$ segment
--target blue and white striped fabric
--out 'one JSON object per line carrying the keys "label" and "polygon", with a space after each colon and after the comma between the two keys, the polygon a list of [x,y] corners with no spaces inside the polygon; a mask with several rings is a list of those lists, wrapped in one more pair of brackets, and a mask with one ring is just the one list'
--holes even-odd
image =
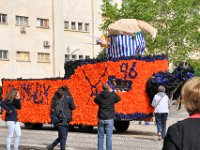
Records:
{"label": "blue and white striped fabric", "polygon": [[106,52],[107,57],[116,58],[118,58],[124,56],[129,56],[140,55],[144,54],[145,48],[145,41],[143,35],[143,33],[137,33],[135,37],[128,35],[113,35],[110,37],[111,41],[110,44],[110,48],[107,49]]}

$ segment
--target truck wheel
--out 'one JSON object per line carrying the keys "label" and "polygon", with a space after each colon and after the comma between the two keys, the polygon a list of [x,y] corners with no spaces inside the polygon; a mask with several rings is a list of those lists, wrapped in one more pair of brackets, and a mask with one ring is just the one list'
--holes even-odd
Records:
{"label": "truck wheel", "polygon": [[40,130],[43,126],[43,124],[41,123],[38,123],[34,124],[34,129],[36,129]]}
{"label": "truck wheel", "polygon": [[36,124],[32,123],[24,123],[25,128],[28,129],[40,129],[44,126],[43,125],[42,123],[34,123]]}
{"label": "truck wheel", "polygon": [[93,131],[93,126],[83,125],[79,125],[79,130],[82,132],[88,132],[86,133],[91,132]]}
{"label": "truck wheel", "polygon": [[74,126],[73,125],[69,125],[69,131],[73,131],[74,130]]}
{"label": "truck wheel", "polygon": [[130,124],[130,121],[114,121],[114,126],[117,132],[125,132],[128,128]]}

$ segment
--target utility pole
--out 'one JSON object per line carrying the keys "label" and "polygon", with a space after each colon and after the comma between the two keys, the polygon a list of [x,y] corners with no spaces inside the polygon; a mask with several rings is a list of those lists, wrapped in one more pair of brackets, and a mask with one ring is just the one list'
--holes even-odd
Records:
{"label": "utility pole", "polygon": [[[92,35],[94,38],[94,0],[91,0],[91,17],[92,31]],[[94,44],[92,44],[92,58],[94,58]],[[93,37],[92,39],[92,43],[94,43],[95,42]]]}
{"label": "utility pole", "polygon": [[53,73],[53,77],[55,77],[55,30],[54,17],[55,13],[54,15],[54,0],[52,0],[52,44],[53,42],[52,47],[52,65]]}

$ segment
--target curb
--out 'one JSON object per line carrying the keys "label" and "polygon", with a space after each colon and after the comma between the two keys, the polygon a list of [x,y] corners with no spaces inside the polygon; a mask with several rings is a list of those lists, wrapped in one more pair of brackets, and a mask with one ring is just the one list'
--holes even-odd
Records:
{"label": "curb", "polygon": [[[43,147],[36,145],[28,145],[20,144],[19,149],[20,150],[47,150],[45,149],[47,148]],[[6,150],[6,144],[0,144],[0,148],[5,148],[5,150]],[[13,145],[13,143],[11,147],[15,146]]]}
{"label": "curb", "polygon": [[[36,145],[32,145],[20,144],[19,149],[20,150],[47,150],[45,144],[44,146]],[[66,150],[84,150],[82,149],[78,148],[66,147]],[[7,144],[4,144],[0,143],[0,149],[3,148],[5,148],[5,150],[6,150],[6,145]],[[60,150],[59,146],[58,146],[53,149],[55,150]],[[12,143],[11,147],[15,146],[13,144]]]}

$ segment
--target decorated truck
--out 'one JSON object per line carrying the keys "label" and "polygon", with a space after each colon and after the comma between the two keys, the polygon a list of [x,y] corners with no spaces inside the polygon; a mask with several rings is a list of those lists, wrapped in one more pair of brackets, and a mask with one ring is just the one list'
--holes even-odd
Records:
{"label": "decorated truck", "polygon": [[[152,99],[148,95],[146,89],[148,81],[153,75],[161,71],[168,71],[168,60],[165,55],[149,56],[143,56],[145,53],[145,42],[143,34],[144,34],[143,30],[149,32],[152,36],[153,40],[156,37],[157,31],[153,26],[144,21],[133,19],[121,19],[108,26],[108,36],[104,35],[97,39],[96,40],[100,46],[106,48],[106,57],[101,59],[92,59],[71,61],[67,61],[64,66],[65,70],[65,78],[37,79],[2,79],[3,99],[13,86],[14,87],[18,88],[21,96],[22,108],[18,113],[19,121],[24,123],[26,128],[41,128],[43,124],[51,124],[50,112],[50,108],[53,96],[56,90],[62,86],[66,86],[71,94],[77,107],[77,108],[73,113],[73,120],[70,124],[71,126],[78,125],[81,130],[90,130],[97,125],[98,119],[97,117],[98,107],[94,102],[95,97],[102,89],[102,84],[106,82],[111,83],[115,80],[115,87],[114,91],[121,97],[121,101],[115,105],[115,112],[116,110],[114,126],[117,131],[126,131],[128,128],[131,120],[151,120],[154,109],[149,105]],[[5,112],[3,112],[2,118],[5,119]],[[151,92],[151,87],[147,90]]]}
{"label": "decorated truck", "polygon": [[[64,85],[68,88],[73,98],[77,108],[73,113],[73,121],[69,124],[73,126],[78,125],[83,130],[90,130],[97,125],[98,120],[97,116],[98,108],[94,101],[95,96],[102,90],[102,83],[109,82],[114,78],[117,84],[116,87],[116,93],[121,97],[121,101],[115,105],[116,114],[115,117],[115,127],[117,131],[125,131],[128,129],[130,120],[150,120],[154,111],[150,104],[151,99],[148,96],[146,90],[146,85],[149,78],[154,74],[160,71],[168,71],[168,61],[166,55],[159,55],[155,56],[136,56],[115,58],[93,59],[71,61],[65,62],[65,77],[63,78],[28,79],[2,79],[2,96],[3,100],[12,87],[18,88],[21,96],[22,109],[18,111],[18,118],[20,122],[24,123],[26,128],[41,128],[43,124],[51,124],[50,112],[50,108],[53,96],[56,90]],[[5,110],[2,115],[2,118],[5,119]]]}

